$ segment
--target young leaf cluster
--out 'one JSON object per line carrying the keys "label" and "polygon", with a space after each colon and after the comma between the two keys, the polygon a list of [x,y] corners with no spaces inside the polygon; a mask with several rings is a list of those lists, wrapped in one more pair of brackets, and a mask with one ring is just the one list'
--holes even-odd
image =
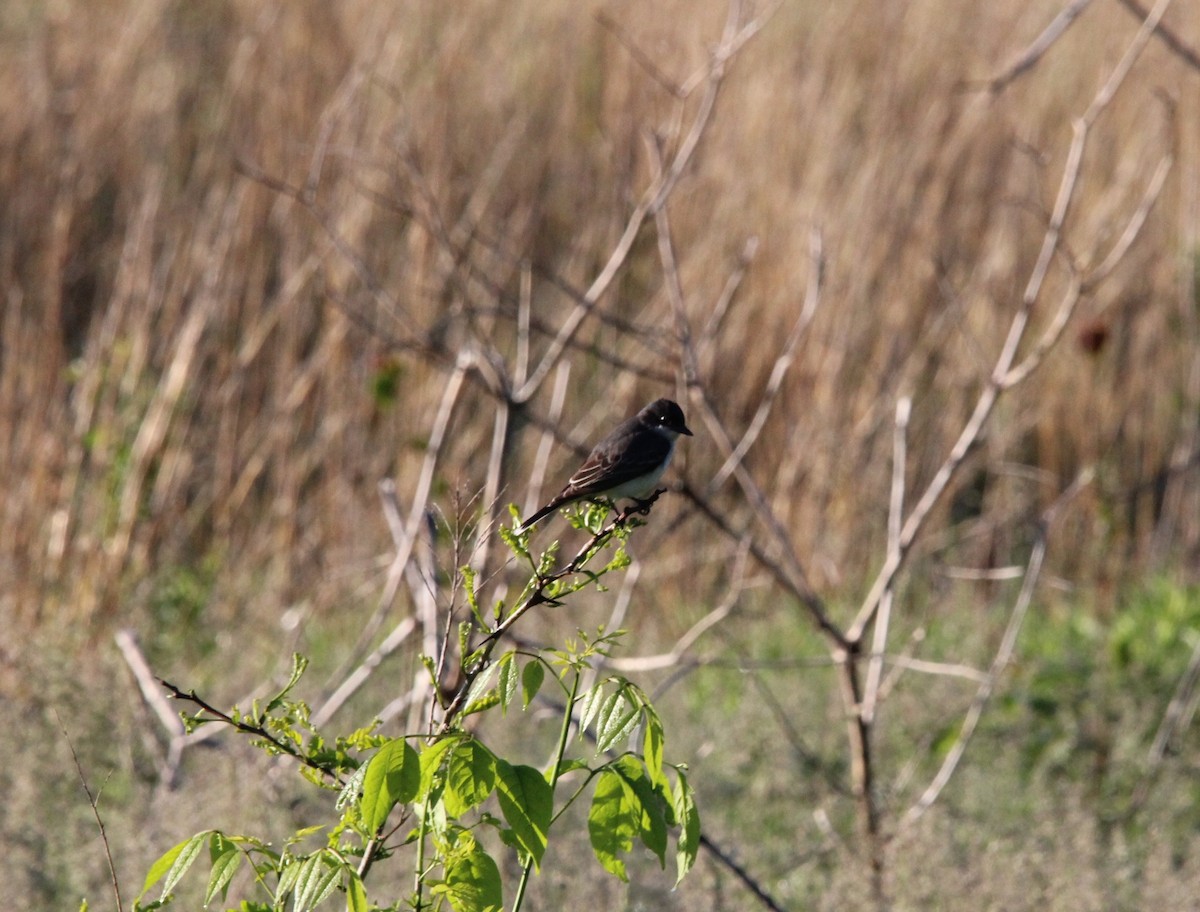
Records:
{"label": "young leaf cluster", "polygon": [[[309,910],[343,904],[351,912],[413,908],[476,912],[521,908],[529,882],[548,860],[554,829],[568,808],[587,801],[587,828],[595,857],[603,870],[627,880],[626,860],[639,842],[665,867],[671,835],[674,831],[676,882],[693,866],[699,845],[699,815],[684,768],[664,760],[665,726],[644,691],[628,679],[612,675],[584,688],[594,663],[617,645],[623,633],[578,634],[559,649],[509,650],[495,656],[504,606],[495,606],[496,625],[488,625],[479,605],[475,579],[464,570],[462,579],[470,617],[465,626],[460,692],[442,708],[442,720],[425,731],[388,738],[376,732],[376,723],[328,740],[311,725],[308,706],[293,696],[306,664],[297,656],[289,683],[267,702],[226,714],[194,694],[168,685],[174,695],[199,706],[189,724],[218,722],[235,728],[268,754],[293,756],[312,785],[340,790],[327,820],[291,833],[279,846],[254,836],[204,829],[166,851],[148,871],[135,909],[166,908],[188,871],[207,869],[202,902],[207,908],[240,894],[238,911]],[[533,567],[531,583],[508,619],[531,607],[530,594],[543,594],[542,603],[570,595],[627,566],[623,528],[604,528],[601,514],[592,542],[573,559],[569,573],[545,569],[547,557],[531,558],[523,537],[508,537]],[[532,719],[524,713],[549,685],[559,693],[545,702],[560,708],[559,736],[546,763],[539,768],[495,752],[474,720],[468,732],[463,720],[485,714],[497,725],[526,728]],[[371,893],[371,870],[383,863],[405,865],[412,875],[412,893],[397,897]],[[585,566],[611,542],[617,544],[602,571],[588,572]],[[503,857],[515,858],[521,874],[516,884],[504,884]]]}

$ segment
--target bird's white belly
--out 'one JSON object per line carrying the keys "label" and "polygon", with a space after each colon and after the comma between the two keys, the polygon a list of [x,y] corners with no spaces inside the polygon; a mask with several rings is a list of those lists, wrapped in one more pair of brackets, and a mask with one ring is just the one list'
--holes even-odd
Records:
{"label": "bird's white belly", "polygon": [[646,475],[633,479],[606,492],[605,496],[615,500],[619,498],[627,498],[644,499],[654,492],[657,485],[670,463],[673,452],[673,447],[667,457],[657,469]]}

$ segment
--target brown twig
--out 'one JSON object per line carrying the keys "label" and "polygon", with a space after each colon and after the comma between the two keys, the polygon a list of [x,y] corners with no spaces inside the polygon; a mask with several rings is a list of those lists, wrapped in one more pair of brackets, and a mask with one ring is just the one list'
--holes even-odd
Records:
{"label": "brown twig", "polygon": [[337,770],[314,760],[301,752],[294,746],[277,738],[261,725],[249,723],[235,718],[217,708],[202,698],[193,690],[185,691],[167,680],[159,678],[159,682],[168,692],[172,698],[191,703],[196,706],[203,712],[208,713],[211,718],[202,718],[198,713],[194,717],[198,723],[219,722],[243,733],[258,737],[268,742],[272,747],[336,782],[340,785],[345,784]]}
{"label": "brown twig", "polygon": [[[904,502],[907,453],[907,429],[911,411],[911,398],[901,397],[897,403],[894,423],[892,481],[888,520],[888,550],[891,554],[898,549]],[[894,589],[890,586],[884,594],[879,613],[874,626],[873,639],[863,702],[860,711],[868,725],[873,722],[882,679],[883,657],[887,644]]]}
{"label": "brown twig", "polygon": [[110,880],[118,912],[123,912],[123,903],[114,861],[103,820],[98,809],[99,794],[103,792],[103,786],[95,796],[89,786],[80,761],[69,734],[56,708],[54,713],[71,755],[81,785],[86,795],[100,834],[110,876]]}
{"label": "brown twig", "polygon": [[1071,0],[1055,17],[1031,44],[1002,72],[986,82],[986,89],[995,95],[1037,64],[1054,43],[1061,37],[1075,20],[1086,8],[1092,0]]}
{"label": "brown twig", "polygon": [[954,773],[1002,674],[1011,660],[1019,633],[1029,606],[1042,568],[1049,532],[1053,522],[1082,489],[1091,483],[1095,472],[1089,467],[1084,469],[1038,520],[1036,536],[1020,591],[1012,609],[1009,620],[986,677],[979,685],[965,716],[957,736],[936,775],[917,801],[905,813],[900,823],[901,827],[911,825],[935,802]]}
{"label": "brown twig", "polygon": [[1165,710],[1146,758],[1146,767],[1132,793],[1127,815],[1132,816],[1143,808],[1160,770],[1169,745],[1178,732],[1186,728],[1186,721],[1194,714],[1200,693],[1197,689],[1197,684],[1200,680],[1200,639],[1194,646],[1186,669],[1180,678]]}
{"label": "brown twig", "polygon": [[[1161,22],[1156,22],[1154,29],[1155,37],[1159,38],[1166,46],[1192,68],[1200,70],[1200,54]],[[1140,20],[1144,22],[1150,18],[1150,11],[1135,0],[1118,0],[1124,7]]]}
{"label": "brown twig", "polygon": [[[889,553],[846,636],[851,643],[858,643],[868,625],[873,621],[884,593],[890,586],[934,506],[939,502],[988,421],[1001,394],[1032,373],[1059,338],[1060,332],[1045,336],[1046,344],[1037,347],[1034,354],[1013,371],[1019,349],[1026,333],[1034,305],[1039,298],[1052,261],[1059,250],[1063,228],[1077,189],[1085,149],[1092,125],[1111,102],[1171,0],[1160,0],[1082,116],[1073,123],[1073,134],[1050,219],[1044,234],[1040,251],[990,377],[980,393],[973,411],[954,444],[908,516],[902,528],[898,550]],[[1069,318],[1079,297],[1081,285],[1078,276],[1073,276],[1059,309]],[[1140,208],[1131,222],[1145,223]],[[1132,239],[1119,245],[1124,251],[1129,249]]]}

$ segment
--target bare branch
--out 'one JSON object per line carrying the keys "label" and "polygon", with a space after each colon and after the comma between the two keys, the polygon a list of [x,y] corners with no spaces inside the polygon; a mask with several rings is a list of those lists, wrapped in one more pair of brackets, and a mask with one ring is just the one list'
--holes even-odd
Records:
{"label": "bare branch", "polygon": [[749,237],[743,247],[735,267],[728,277],[701,332],[697,347],[698,354],[704,355],[712,346],[734,299],[757,252],[760,240],[756,237]]}
{"label": "bare branch", "polygon": [[1161,159],[1147,186],[1139,205],[1127,223],[1121,236],[1100,265],[1088,272],[1082,288],[1086,294],[1106,278],[1124,257],[1141,232],[1145,221],[1160,195],[1168,175],[1174,163],[1173,155],[1168,154]]}
{"label": "bare branch", "polygon": [[734,561],[733,576],[725,597],[720,604],[695,623],[679,638],[668,652],[656,655],[621,658],[610,657],[605,664],[624,672],[638,672],[673,667],[679,664],[686,657],[700,637],[717,625],[732,613],[743,590],[742,581],[749,549],[749,537],[744,537],[740,543]]}
{"label": "bare branch", "polygon": [[179,715],[163,694],[157,678],[150,669],[131,629],[123,628],[114,635],[114,639],[126,663],[134,677],[145,701],[151,708],[170,737],[182,736],[187,732]]}
{"label": "bare branch", "polygon": [[1021,589],[1015,602],[1008,623],[986,677],[980,684],[966,714],[956,739],[935,776],[916,803],[909,808],[900,822],[900,827],[910,825],[934,803],[955,772],[1000,677],[1009,664],[1042,567],[1050,527],[1059,514],[1081,490],[1091,482],[1095,472],[1089,467],[1084,469],[1043,515],[1038,522],[1038,533],[1033,546]]}
{"label": "bare branch", "polygon": [[897,668],[935,676],[955,677],[978,683],[984,683],[987,679],[987,673],[967,665],[959,663],[946,663],[920,659],[902,655],[900,656],[881,656],[886,663]]}
{"label": "bare branch", "polygon": [[987,89],[994,94],[998,93],[1026,72],[1033,68],[1050,48],[1066,31],[1075,20],[1086,8],[1092,0],[1074,0],[1062,9],[1036,39],[1002,72],[987,82]]}
{"label": "bare branch", "polygon": [[1084,122],[1090,127],[1114,97],[1138,58],[1153,35],[1172,0],[1159,0],[1144,19],[1140,28],[1111,74],[1109,79],[1093,100],[1092,104],[1084,115]]}
{"label": "bare branch", "polygon": [[642,67],[655,83],[659,85],[675,98],[680,99],[685,97],[683,90],[660,69],[649,54],[642,50],[624,28],[604,11],[600,10],[595,15],[596,21],[614,36],[621,45],[626,49],[637,64]]}
{"label": "bare branch", "polygon": [[416,620],[411,616],[405,618],[395,627],[378,647],[370,653],[313,714],[311,719],[313,726],[318,728],[326,724],[341,707],[368,679],[385,659],[407,640],[415,630],[417,625]]}
{"label": "bare branch", "polygon": [[[888,554],[899,552],[901,524],[904,504],[907,443],[907,428],[911,412],[912,400],[908,397],[901,397],[897,402],[894,426],[892,480],[888,519]],[[883,669],[883,654],[887,644],[894,589],[890,585],[885,592],[874,624],[872,654],[869,662],[863,700],[860,712],[867,725],[873,724]]]}
{"label": "bare branch", "polygon": [[[380,628],[394,601],[402,577],[411,572],[409,565],[416,539],[427,509],[434,475],[446,437],[451,415],[458,398],[471,360],[469,356],[463,354],[449,377],[430,431],[425,453],[407,520],[402,525],[398,523],[399,507],[394,483],[387,479],[379,484],[384,506],[384,511],[391,527],[396,551],[390,564],[383,592],[375,610],[363,627],[348,664],[358,664],[368,652],[370,643]],[[413,597],[419,601],[423,586],[412,584]]]}
{"label": "bare branch", "polygon": [[625,229],[604,266],[584,294],[582,300],[566,320],[529,378],[513,392],[513,400],[518,403],[528,401],[542,384],[550,371],[558,362],[586,318],[609,287],[628,258],[644,220],[661,207],[675,187],[690,162],[709,123],[723,78],[724,63],[745,38],[736,29],[737,9],[740,5],[735,2],[730,7],[731,12],[721,43],[713,53],[708,71],[706,91],[700,102],[689,129],[667,168],[657,168],[654,177],[626,222]]}
{"label": "bare branch", "polygon": [[709,484],[709,491],[717,489],[733,472],[759,437],[789,369],[794,361],[797,347],[813,320],[820,298],[820,289],[824,265],[821,234],[815,227],[810,233],[809,279],[804,303],[800,313],[780,353],[777,357],[753,418],[738,444]]}
{"label": "bare branch", "polygon": [[543,433],[536,449],[528,485],[528,491],[522,515],[528,516],[537,509],[542,499],[541,492],[544,482],[554,438],[550,428],[558,423],[562,413],[571,369],[570,362],[564,360],[558,365],[549,408],[547,429]]}
{"label": "bare branch", "polygon": [[104,823],[98,809],[99,794],[94,796],[89,786],[76,750],[58,711],[55,708],[54,713],[63,736],[67,743],[81,785],[86,795],[100,834],[110,876],[110,880],[118,912],[123,912],[123,903],[116,870]]}
{"label": "bare branch", "polygon": [[[917,535],[982,431],[1001,393],[1013,386],[1008,381],[1034,305],[1039,297],[1051,263],[1060,246],[1062,230],[1077,188],[1083,156],[1091,125],[1112,100],[1171,0],[1159,0],[1106,82],[1093,99],[1084,115],[1073,122],[1073,136],[1061,177],[1055,203],[1038,256],[990,377],[980,394],[973,411],[948,454],[908,516],[901,533],[899,551],[889,553],[846,636],[850,643],[857,644],[878,610],[881,600],[904,561]],[[1079,293],[1077,276],[1069,288],[1059,312],[1063,326],[1069,317]],[[1052,324],[1050,333],[1044,337],[1047,351],[1062,333]],[[1044,355],[1043,350],[1030,365],[1031,371]],[[1028,371],[1017,373],[1015,382],[1028,376]]]}
{"label": "bare branch", "polygon": [[1200,695],[1196,685],[1200,680],[1200,639],[1197,639],[1187,666],[1180,678],[1161,720],[1146,758],[1146,768],[1133,791],[1129,808],[1127,813],[1132,816],[1143,808],[1164,760],[1168,746],[1178,733],[1186,728],[1186,722],[1195,712],[1197,700]]}
{"label": "bare branch", "polygon": [[[1200,54],[1159,21],[1155,26],[1155,35],[1172,51],[1181,58],[1192,68],[1200,70]],[[1122,5],[1139,19],[1145,21],[1150,17],[1150,12],[1135,0],[1118,0]]]}

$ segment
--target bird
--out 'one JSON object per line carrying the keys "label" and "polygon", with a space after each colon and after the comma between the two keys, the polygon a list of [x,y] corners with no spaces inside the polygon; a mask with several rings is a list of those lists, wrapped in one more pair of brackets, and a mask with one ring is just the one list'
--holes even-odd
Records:
{"label": "bird", "polygon": [[615,503],[620,497],[641,501],[651,495],[671,460],[679,435],[694,436],[686,424],[684,413],[678,404],[670,399],[659,398],[621,424],[597,444],[559,493],[515,530],[519,534],[527,531],[543,518],[562,507],[583,499],[594,500],[605,498]]}

